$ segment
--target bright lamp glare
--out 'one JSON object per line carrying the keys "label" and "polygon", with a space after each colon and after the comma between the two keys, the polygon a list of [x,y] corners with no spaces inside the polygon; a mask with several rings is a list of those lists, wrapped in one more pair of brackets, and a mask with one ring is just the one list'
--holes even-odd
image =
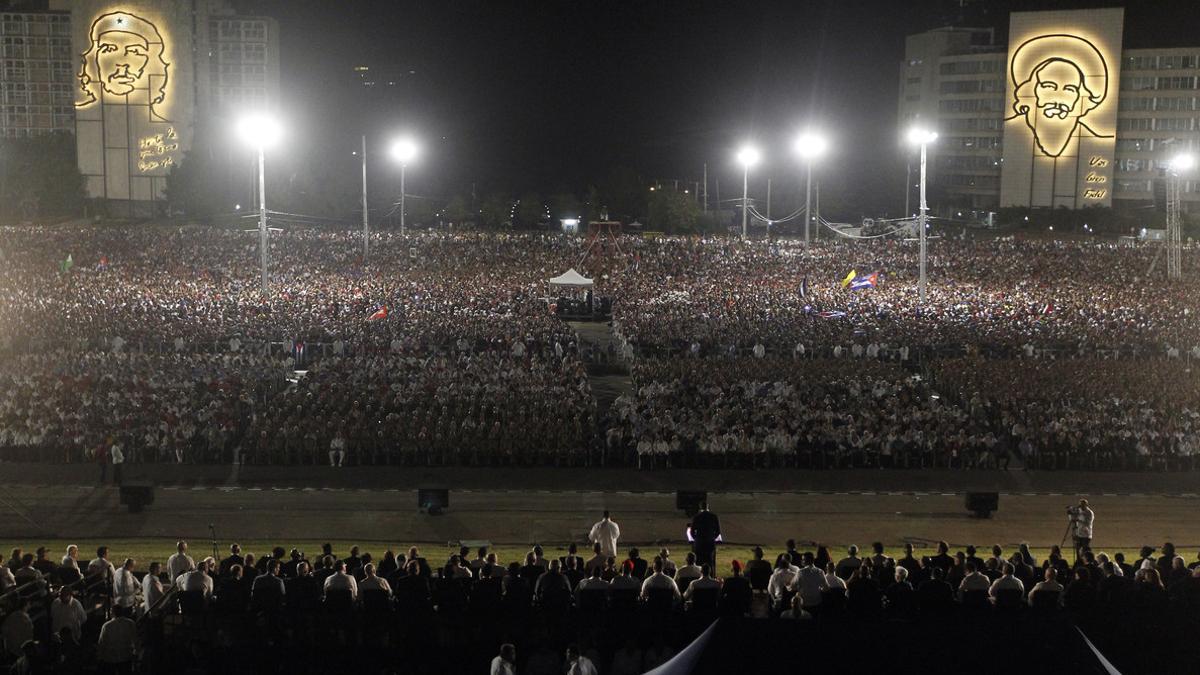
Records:
{"label": "bright lamp glare", "polygon": [[412,161],[416,156],[418,152],[418,148],[415,142],[410,138],[403,138],[398,140],[392,145],[391,152],[394,159],[402,164],[406,164]]}
{"label": "bright lamp glare", "polygon": [[1189,171],[1196,166],[1197,162],[1196,156],[1191,154],[1182,154],[1175,157],[1171,160],[1171,168],[1177,172]]}
{"label": "bright lamp glare", "polygon": [[278,142],[282,135],[282,128],[276,119],[268,115],[260,113],[256,113],[242,117],[237,126],[237,131],[240,138],[249,146],[259,148],[269,147]]}
{"label": "bright lamp glare", "polygon": [[737,161],[747,167],[752,166],[760,160],[760,154],[756,147],[749,146],[744,146],[737,152]]}
{"label": "bright lamp glare", "polygon": [[936,132],[922,127],[915,127],[910,129],[907,135],[909,143],[916,145],[922,145],[932,143],[938,136]]}
{"label": "bright lamp glare", "polygon": [[795,150],[802,158],[809,159],[815,158],[824,154],[828,148],[828,142],[826,138],[813,132],[805,132],[796,139],[795,146]]}

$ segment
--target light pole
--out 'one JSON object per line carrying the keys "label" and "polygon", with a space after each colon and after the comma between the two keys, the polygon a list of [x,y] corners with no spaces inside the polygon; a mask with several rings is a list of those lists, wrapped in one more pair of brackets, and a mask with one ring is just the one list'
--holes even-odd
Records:
{"label": "light pole", "polygon": [[737,159],[743,166],[744,170],[742,216],[742,239],[746,241],[748,234],[748,172],[750,167],[758,162],[760,158],[760,154],[758,150],[752,146],[747,145],[742,147],[737,154]]}
{"label": "light pole", "polygon": [[278,121],[262,112],[242,117],[237,128],[238,134],[245,143],[256,150],[258,155],[258,181],[261,290],[265,296],[268,291],[268,235],[265,193],[265,148],[275,144],[283,133]]}
{"label": "light pole", "polygon": [[927,277],[927,232],[926,171],[927,145],[935,141],[938,133],[922,127],[913,127],[908,134],[909,143],[920,146],[920,193],[919,208],[920,212],[919,223],[919,304],[924,306],[926,297]]}
{"label": "light pole", "polygon": [[400,208],[401,235],[405,234],[405,176],[407,164],[416,157],[418,150],[416,143],[410,138],[406,137],[398,140],[392,145],[392,155],[395,160],[400,163],[401,171],[400,189],[401,187]]}
{"label": "light pole", "polygon": [[1182,275],[1182,243],[1181,175],[1193,169],[1197,163],[1196,155],[1184,153],[1172,158],[1166,171],[1167,191],[1167,274],[1169,280],[1180,280]]}
{"label": "light pole", "polygon": [[369,229],[367,191],[367,175],[366,152],[366,136],[363,134],[361,147],[362,157],[362,198],[363,220],[363,245],[364,265],[369,253]]}
{"label": "light pole", "polygon": [[806,188],[804,242],[806,247],[810,244],[810,225],[812,221],[811,203],[813,168],[813,163],[816,158],[824,154],[828,146],[827,139],[816,132],[806,131],[797,138],[795,145],[795,150],[806,163],[807,171]]}

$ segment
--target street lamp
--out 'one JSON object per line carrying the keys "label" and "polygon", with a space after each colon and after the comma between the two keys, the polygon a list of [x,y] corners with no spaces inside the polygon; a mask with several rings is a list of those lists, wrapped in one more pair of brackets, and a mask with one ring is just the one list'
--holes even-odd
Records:
{"label": "street lamp", "polygon": [[908,130],[907,138],[909,143],[920,147],[920,181],[919,254],[920,258],[919,273],[919,303],[924,307],[926,296],[927,276],[926,272],[927,264],[927,232],[926,173],[927,145],[935,141],[937,137],[937,132],[920,126]]}
{"label": "street lamp", "polygon": [[794,148],[798,155],[806,161],[807,171],[805,213],[806,219],[804,233],[804,241],[807,248],[810,242],[810,225],[812,221],[811,204],[813,161],[825,153],[828,148],[828,143],[826,138],[812,131],[807,131],[797,137]]}
{"label": "street lamp", "polygon": [[1166,222],[1167,226],[1167,271],[1169,280],[1179,280],[1182,275],[1182,218],[1181,207],[1182,175],[1191,171],[1198,164],[1195,154],[1183,153],[1171,158],[1166,172],[1167,204]]}
{"label": "street lamp", "polygon": [[405,234],[405,173],[407,164],[415,158],[418,152],[418,147],[413,139],[405,137],[394,142],[391,149],[393,159],[400,163],[401,169],[401,178],[400,185],[401,189],[400,206],[401,234]]}
{"label": "street lamp", "polygon": [[750,167],[758,162],[760,158],[760,154],[756,147],[745,145],[737,152],[737,161],[743,165],[744,170],[743,191],[742,236],[743,240],[747,240],[748,214],[748,172]]}
{"label": "street lamp", "polygon": [[261,278],[261,286],[264,296],[268,291],[268,236],[265,191],[265,148],[272,146],[282,137],[282,128],[276,119],[264,113],[255,113],[243,117],[237,124],[237,134],[245,144],[257,151],[258,157],[260,258]]}

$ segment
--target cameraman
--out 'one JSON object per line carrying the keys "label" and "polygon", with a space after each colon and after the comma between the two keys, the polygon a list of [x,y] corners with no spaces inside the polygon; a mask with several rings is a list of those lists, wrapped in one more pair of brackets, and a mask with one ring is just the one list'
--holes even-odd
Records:
{"label": "cameraman", "polygon": [[1068,507],[1067,512],[1070,518],[1069,530],[1073,537],[1075,560],[1078,561],[1082,553],[1090,549],[1090,544],[1093,534],[1094,512],[1090,509],[1088,499],[1080,499],[1078,506]]}

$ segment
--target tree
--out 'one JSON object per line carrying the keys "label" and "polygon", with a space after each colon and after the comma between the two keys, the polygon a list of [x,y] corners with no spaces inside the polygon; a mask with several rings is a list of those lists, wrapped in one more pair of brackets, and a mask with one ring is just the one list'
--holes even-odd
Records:
{"label": "tree", "polygon": [[647,219],[650,227],[671,232],[694,232],[698,228],[700,216],[700,209],[691,196],[678,191],[665,189],[655,191],[649,199]]}
{"label": "tree", "polygon": [[55,133],[31,138],[9,139],[0,144],[0,165],[2,169],[2,208],[4,216],[25,218],[75,215],[81,213],[84,199],[84,179],[78,169],[74,136],[67,133]]}
{"label": "tree", "polygon": [[512,201],[510,197],[502,193],[491,193],[485,199],[481,207],[480,219],[484,225],[488,227],[499,228],[510,222],[512,218],[511,213]]}
{"label": "tree", "polygon": [[537,193],[533,192],[523,194],[518,203],[516,217],[516,223],[522,227],[531,228],[535,228],[547,219],[545,206]]}
{"label": "tree", "polygon": [[452,223],[459,224],[472,220],[473,215],[470,210],[468,203],[465,197],[461,195],[455,195],[446,205],[443,212],[446,219]]}
{"label": "tree", "polygon": [[549,200],[549,206],[552,220],[564,218],[580,218],[583,214],[583,210],[579,201],[575,195],[567,192],[560,192],[551,196]]}

